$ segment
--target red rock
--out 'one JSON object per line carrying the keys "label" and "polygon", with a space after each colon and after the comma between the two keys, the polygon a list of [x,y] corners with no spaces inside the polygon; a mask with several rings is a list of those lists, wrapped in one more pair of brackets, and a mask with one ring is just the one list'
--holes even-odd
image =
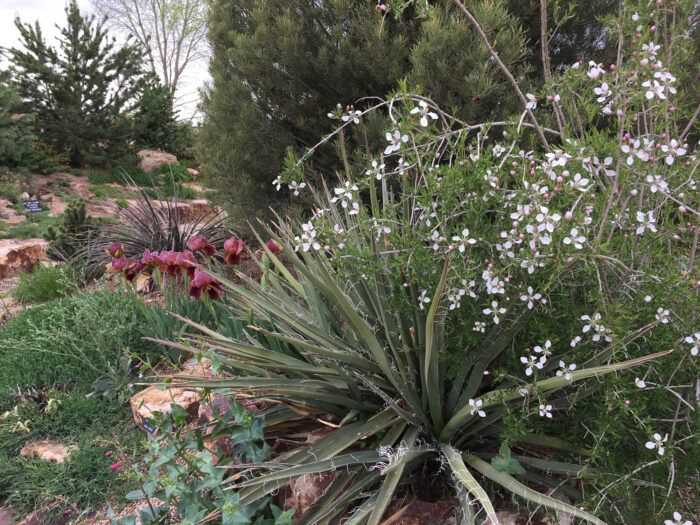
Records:
{"label": "red rock", "polygon": [[298,519],[304,515],[314,503],[320,499],[337,475],[333,472],[322,472],[324,473],[307,474],[302,476],[291,483],[285,486],[282,492],[283,498],[283,510],[295,509],[294,519]]}
{"label": "red rock", "polygon": [[46,257],[46,251],[48,247],[48,242],[41,239],[28,239],[24,240],[10,239],[2,239],[0,242],[0,280],[9,277],[16,272],[26,272],[31,271],[38,262]]}

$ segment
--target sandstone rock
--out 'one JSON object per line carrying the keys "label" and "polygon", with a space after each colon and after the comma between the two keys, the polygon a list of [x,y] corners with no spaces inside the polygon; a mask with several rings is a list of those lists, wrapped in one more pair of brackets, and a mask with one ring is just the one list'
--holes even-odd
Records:
{"label": "sandstone rock", "polygon": [[26,193],[26,191],[22,193],[20,197],[21,200],[29,200],[30,196],[27,191]]}
{"label": "sandstone rock", "polygon": [[150,172],[154,169],[163,165],[169,165],[178,164],[177,156],[163,151],[149,150],[142,150],[137,153],[137,155],[141,160],[139,164],[140,169],[146,172]]}
{"label": "sandstone rock", "polygon": [[50,202],[53,200],[54,196],[54,194],[50,193],[42,195],[41,194],[40,200],[44,202]]}
{"label": "sandstone rock", "polygon": [[191,168],[187,168],[187,172],[191,174],[196,179],[200,176],[200,172],[198,170]]}
{"label": "sandstone rock", "polygon": [[46,257],[46,251],[48,247],[48,242],[41,239],[28,239],[24,240],[10,239],[2,239],[0,242],[0,279],[6,278],[17,272],[24,272],[31,271],[38,262]]}
{"label": "sandstone rock", "polygon": [[201,394],[191,389],[177,388],[168,388],[164,390],[160,390],[154,386],[150,386],[132,397],[130,403],[135,422],[140,426],[145,422],[152,418],[152,412],[156,411],[165,414],[171,414],[171,403],[178,405],[184,409],[188,414],[188,421],[192,420],[198,415],[199,403],[202,398]]}
{"label": "sandstone rock", "polygon": [[181,373],[187,375],[198,377],[214,377],[215,375],[213,371],[211,362],[209,358],[204,357],[199,361],[195,358],[189,360],[184,363],[181,368]]}
{"label": "sandstone rock", "polygon": [[[137,276],[135,282],[136,288],[136,292],[140,294],[147,293],[151,291],[153,286],[153,282],[150,275],[142,273]],[[111,264],[109,262],[110,266],[111,268]]]}
{"label": "sandstone rock", "polygon": [[283,491],[283,510],[295,509],[294,519],[298,519],[303,516],[316,501],[318,501],[331,484],[336,475],[333,471],[321,473],[307,474],[302,476],[286,486]]}
{"label": "sandstone rock", "polygon": [[71,451],[75,450],[75,447],[70,447],[60,443],[53,442],[49,440],[42,440],[25,445],[20,452],[20,457],[32,457],[36,456],[43,460],[54,461],[59,464],[63,464],[66,460],[70,459],[70,455]]}

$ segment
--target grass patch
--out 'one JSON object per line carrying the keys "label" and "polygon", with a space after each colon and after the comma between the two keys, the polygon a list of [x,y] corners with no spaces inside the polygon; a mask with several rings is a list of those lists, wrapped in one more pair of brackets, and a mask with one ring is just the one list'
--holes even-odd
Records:
{"label": "grass patch", "polygon": [[88,173],[88,179],[91,184],[98,185],[117,182],[113,176],[112,172],[101,172],[93,170]]}
{"label": "grass patch", "polygon": [[0,331],[0,411],[6,410],[12,405],[11,390],[33,388],[40,389],[60,384],[87,393],[91,391],[93,381],[107,373],[127,349],[140,356],[150,354],[156,356],[157,349],[155,345],[140,338],[146,319],[140,307],[138,297],[102,290],[90,294],[82,293],[59,299],[22,311]]}
{"label": "grass patch", "polygon": [[74,272],[70,266],[66,265],[61,265],[50,267],[45,267],[40,265],[35,268],[34,273],[26,273],[20,274],[18,282],[10,292],[10,296],[24,304],[29,303],[43,302],[49,300],[66,296],[77,289],[77,281]]}
{"label": "grass patch", "polygon": [[126,199],[130,198],[133,194],[128,190],[121,187],[116,187],[105,184],[100,185],[95,185],[88,187],[89,191],[93,193],[96,197],[100,198],[104,197]]}
{"label": "grass patch", "polygon": [[49,227],[55,227],[60,220],[60,216],[50,216],[48,210],[41,212],[27,215],[27,220],[11,227],[0,233],[0,238],[16,238],[21,239],[38,238],[42,238],[44,234],[48,231]]}

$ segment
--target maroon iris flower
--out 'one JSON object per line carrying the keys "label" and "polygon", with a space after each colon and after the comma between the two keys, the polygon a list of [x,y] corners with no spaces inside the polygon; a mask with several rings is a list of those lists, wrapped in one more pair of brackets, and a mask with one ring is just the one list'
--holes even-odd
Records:
{"label": "maroon iris flower", "polygon": [[127,267],[124,272],[125,277],[129,282],[133,282],[134,280],[147,266],[141,262],[136,260],[128,261]]}
{"label": "maroon iris flower", "polygon": [[212,245],[208,241],[204,236],[200,235],[196,235],[190,239],[187,243],[187,247],[194,252],[200,251],[209,258],[214,255],[217,249]]}
{"label": "maroon iris flower", "polygon": [[157,259],[157,263],[161,272],[166,274],[172,277],[177,275],[182,271],[178,259],[181,252],[171,251],[162,251]]}
{"label": "maroon iris flower", "polygon": [[245,245],[243,241],[235,237],[232,237],[224,243],[225,256],[224,261],[225,259],[226,264],[233,265],[239,265],[241,262],[242,255]]}
{"label": "maroon iris flower", "polygon": [[121,272],[126,266],[128,261],[127,260],[125,255],[122,255],[118,258],[113,258],[112,261],[112,269],[117,272]]}
{"label": "maroon iris flower", "polygon": [[109,255],[114,259],[119,259],[124,253],[124,245],[120,243],[115,242],[110,244],[108,248],[105,248],[105,252]]}
{"label": "maroon iris flower", "polygon": [[278,253],[281,251],[281,247],[273,240],[271,239],[266,242],[266,247],[274,254]]}
{"label": "maroon iris flower", "polygon": [[189,285],[189,295],[199,300],[204,292],[207,292],[209,296],[212,300],[217,300],[220,296],[222,292],[222,284],[218,281],[200,269],[195,269],[194,276]]}
{"label": "maroon iris flower", "polygon": [[150,250],[146,249],[143,254],[141,261],[141,263],[152,267],[153,266],[158,265],[158,261],[159,253],[157,252],[151,252]]}

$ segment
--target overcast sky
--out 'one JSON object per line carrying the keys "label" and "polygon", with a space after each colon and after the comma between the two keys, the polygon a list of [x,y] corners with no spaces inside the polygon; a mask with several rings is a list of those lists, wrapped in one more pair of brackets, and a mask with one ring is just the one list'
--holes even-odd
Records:
{"label": "overcast sky", "polygon": [[[0,47],[7,48],[19,46],[19,33],[14,24],[15,17],[19,16],[23,23],[33,23],[38,20],[47,41],[52,44],[58,33],[55,25],[65,26],[65,8],[68,2],[64,0],[0,0]],[[180,104],[180,116],[187,119],[196,112],[196,106],[198,99],[197,89],[208,77],[206,63],[196,64],[188,73],[186,70],[182,89],[178,89],[178,100]],[[78,5],[82,12],[92,12],[89,0],[78,0]],[[0,68],[4,69],[7,65],[7,60],[0,60]]]}

